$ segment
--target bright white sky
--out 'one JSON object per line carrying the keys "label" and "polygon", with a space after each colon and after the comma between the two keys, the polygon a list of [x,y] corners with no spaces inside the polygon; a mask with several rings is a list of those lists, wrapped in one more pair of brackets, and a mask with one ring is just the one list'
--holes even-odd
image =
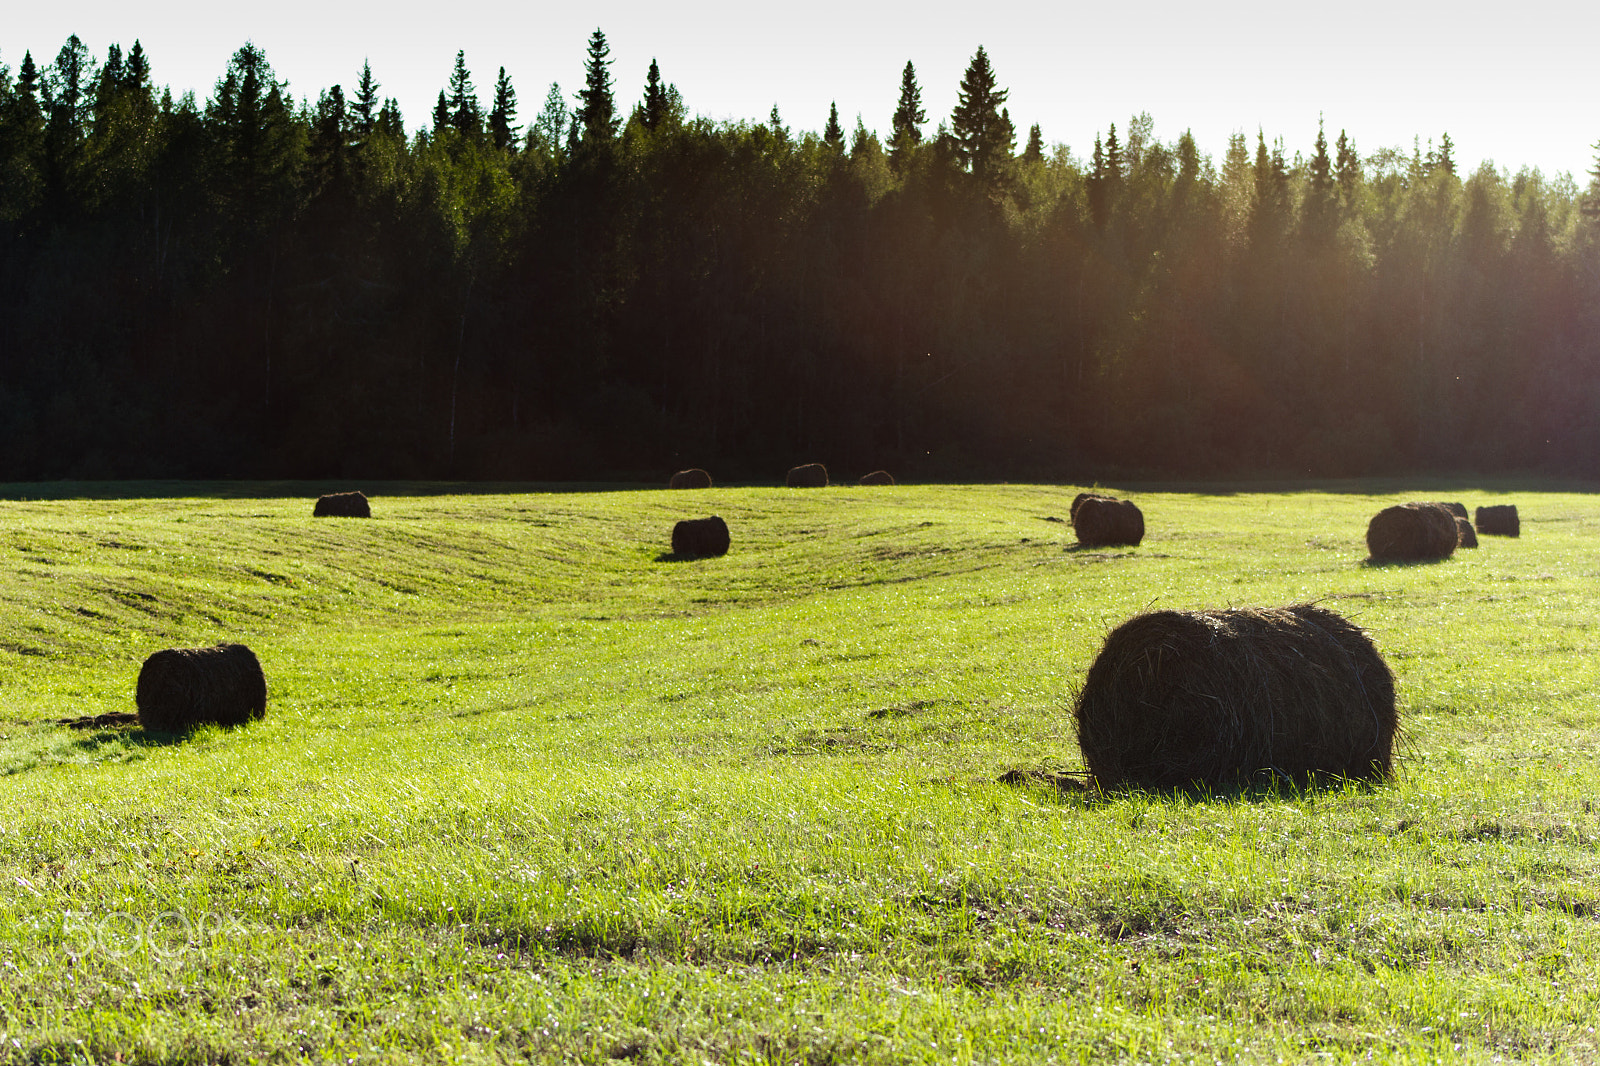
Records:
{"label": "bright white sky", "polygon": [[987,49],[1019,131],[1039,122],[1047,144],[1065,143],[1082,159],[1098,132],[1148,110],[1163,142],[1191,128],[1203,152],[1220,158],[1232,130],[1283,138],[1289,154],[1311,151],[1319,114],[1325,115],[1330,143],[1346,128],[1362,153],[1450,133],[1463,172],[1486,159],[1513,172],[1525,165],[1587,183],[1600,133],[1593,51],[1600,29],[1600,5],[1534,0],[1492,7],[1399,0],[1354,0],[1316,7],[1265,0],[1150,0],[1136,4],[994,0],[950,10],[935,4],[823,0],[783,7],[740,0],[601,0],[588,4],[353,4],[330,0],[280,0],[254,4],[191,0],[59,0],[55,4],[0,0],[0,61],[14,72],[26,49],[43,67],[73,32],[101,59],[108,44],[142,40],[157,83],[207,99],[234,49],[254,40],[298,99],[339,82],[350,93],[367,58],[386,96],[397,97],[410,130],[424,124],[461,48],[487,107],[499,66],[507,68],[519,97],[519,123],[532,122],[553,80],[570,95],[581,87],[587,36],[599,25],[610,41],[617,98],[625,110],[637,100],[652,56],[696,115],[764,121],[774,103],[791,129],[821,130],[833,99],[848,130],[859,113],[868,127],[886,135],[906,60],[916,66],[931,132],[952,110],[961,74],[979,44]]}

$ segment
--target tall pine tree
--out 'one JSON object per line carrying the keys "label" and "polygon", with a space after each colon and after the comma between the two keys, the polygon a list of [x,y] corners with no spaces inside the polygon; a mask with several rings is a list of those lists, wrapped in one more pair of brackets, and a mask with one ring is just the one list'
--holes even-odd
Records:
{"label": "tall pine tree", "polygon": [[921,126],[928,120],[921,101],[921,94],[912,62],[908,60],[902,72],[900,95],[893,117],[890,141],[890,164],[898,171],[903,171],[911,155],[922,140]]}
{"label": "tall pine tree", "polygon": [[517,112],[516,96],[509,77],[503,65],[499,70],[495,91],[494,103],[489,118],[490,135],[495,148],[502,151],[514,151],[516,146],[516,131],[513,125]]}
{"label": "tall pine tree", "polygon": [[618,126],[610,72],[609,48],[604,34],[598,27],[591,35],[585,67],[585,88],[578,93],[580,104],[575,117],[585,143],[597,144],[609,142],[616,134]]}
{"label": "tall pine tree", "polygon": [[951,129],[958,160],[985,185],[994,185],[1002,178],[1015,147],[1015,131],[1003,109],[1009,91],[999,89],[986,51],[980,46],[969,64],[960,84],[957,105],[952,114]]}

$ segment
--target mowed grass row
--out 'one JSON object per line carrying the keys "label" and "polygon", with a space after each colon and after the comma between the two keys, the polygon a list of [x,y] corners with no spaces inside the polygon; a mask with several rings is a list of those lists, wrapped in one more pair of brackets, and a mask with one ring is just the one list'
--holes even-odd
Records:
{"label": "mowed grass row", "polygon": [[[1581,493],[1380,486],[1381,493],[1135,493],[1149,530],[1139,549],[1080,551],[1065,518],[1075,487],[983,486],[492,494],[397,486],[374,493],[373,520],[311,520],[311,490],[61,499],[0,503],[0,1055],[26,1061],[466,1060],[866,1061],[1517,1057],[1592,1060],[1600,1011],[1596,626],[1600,501]],[[996,783],[1008,768],[1077,768],[1070,699],[1108,629],[1139,610],[1285,603],[1317,599],[1367,626],[1398,676],[1404,739],[1393,785],[1199,800],[1131,793],[1101,799]],[[265,722],[170,743],[132,729],[70,730],[54,720],[130,709],[139,664],[152,650],[228,639],[256,649],[272,688]],[[1365,566],[1364,524],[1382,505],[1411,498],[1518,503],[1524,532],[1430,566]],[[673,520],[712,513],[729,521],[734,549],[721,559],[662,562]]]}

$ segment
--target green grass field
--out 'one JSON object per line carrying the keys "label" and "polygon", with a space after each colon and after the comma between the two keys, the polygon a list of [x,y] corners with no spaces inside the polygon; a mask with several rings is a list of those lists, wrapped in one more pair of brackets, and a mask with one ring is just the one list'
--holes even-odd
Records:
{"label": "green grass field", "polygon": [[[372,521],[310,518],[316,486],[9,486],[0,498],[0,1062],[987,1062],[1600,1060],[1600,706],[1600,497],[1566,489],[1385,484],[1286,493],[1134,491],[1149,531],[1138,549],[1079,551],[1066,518],[1074,487],[1016,486],[553,492],[411,485],[376,488]],[[1139,611],[1321,600],[1367,628],[1397,674],[1404,736],[1393,783],[1203,798],[1127,793],[1101,797],[996,781],[1005,771],[1080,767],[1070,712],[1074,691],[1109,628]],[[140,664],[153,650],[225,640],[255,648],[272,690],[264,722],[173,739],[130,728],[70,729],[57,720],[129,710]],[[1411,498],[1518,503],[1524,533],[1432,565],[1367,566],[1362,534],[1377,508]],[[713,513],[729,521],[734,550],[720,560],[664,561],[672,521]]]}

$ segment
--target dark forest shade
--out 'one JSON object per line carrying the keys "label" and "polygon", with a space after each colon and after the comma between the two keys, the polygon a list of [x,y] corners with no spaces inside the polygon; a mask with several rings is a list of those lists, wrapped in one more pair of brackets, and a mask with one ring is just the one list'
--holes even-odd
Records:
{"label": "dark forest shade", "polygon": [[314,508],[313,517],[352,517],[371,518],[370,501],[361,491],[327,494],[319,497]]}
{"label": "dark forest shade", "polygon": [[671,542],[673,554],[682,557],[709,557],[725,555],[730,548],[730,532],[724,520],[717,515],[701,519],[682,520],[676,523],[672,531]]}
{"label": "dark forest shade", "polygon": [[1140,509],[1130,501],[1091,496],[1077,503],[1072,515],[1072,522],[1080,544],[1086,547],[1125,546],[1137,546],[1142,540],[1145,530],[1144,518]]}
{"label": "dark forest shade", "polygon": [[1440,560],[1451,556],[1460,542],[1454,515],[1438,504],[1418,501],[1385,508],[1370,520],[1366,535],[1366,541],[1371,559],[1378,562],[1415,562]]}
{"label": "dark forest shade", "polygon": [[143,664],[137,682],[135,696],[140,724],[147,730],[173,733],[184,732],[202,724],[235,726],[264,717],[268,690],[260,663],[252,650],[242,644],[222,644],[214,647],[168,649],[151,654]]}
{"label": "dark forest shade", "polygon": [[690,489],[711,488],[713,484],[712,479],[708,472],[699,468],[692,468],[676,472],[671,476],[668,488],[673,489]]}
{"label": "dark forest shade", "polygon": [[795,488],[814,487],[826,487],[829,483],[827,471],[824,465],[820,463],[810,463],[791,468],[787,473],[785,483],[787,487]]}
{"label": "dark forest shade", "polygon": [[896,486],[896,480],[886,470],[878,470],[863,475],[858,482],[863,486]]}
{"label": "dark forest shade", "polygon": [[1074,705],[1079,742],[1090,775],[1101,788],[1129,785],[1157,789],[1203,786],[1228,787],[1264,769],[1298,780],[1319,773],[1365,778],[1388,776],[1397,721],[1393,675],[1367,634],[1341,616],[1313,604],[1284,607],[1196,611],[1161,611],[1136,616],[1109,633]]}
{"label": "dark forest shade", "polygon": [[1489,535],[1515,537],[1520,537],[1520,520],[1516,505],[1492,505],[1477,507],[1475,514],[1475,524],[1477,532],[1481,535]]}
{"label": "dark forest shade", "polygon": [[[1315,125],[1219,144],[1159,139],[1147,116],[1105,138],[1097,164],[1067,152],[1012,158],[1004,68],[973,69],[961,115],[926,116],[909,66],[893,128],[820,152],[805,129],[779,136],[767,122],[698,118],[659,76],[638,127],[608,81],[603,35],[595,40],[574,144],[563,97],[523,135],[507,78],[484,117],[461,63],[433,131],[378,96],[383,70],[365,70],[355,94],[282,83],[261,48],[245,45],[219,71],[211,99],[163,104],[166,55],[98,67],[77,42],[20,86],[15,55],[0,91],[0,353],[29,353],[0,361],[0,480],[142,477],[380,478],[633,479],[668,455],[693,455],[731,479],[757,479],[822,446],[839,470],[892,465],[905,478],[1073,480],[1131,470],[1178,477],[1289,470],[1320,478],[1430,470],[1589,472],[1600,443],[1594,396],[1570,383],[1600,380],[1600,274],[1587,266],[1600,225],[1580,184],[1515,177],[1517,165],[1459,176],[1435,156],[1404,176],[1348,147],[1294,177],[1295,146],[1310,149]],[[1257,179],[1247,241],[1237,240],[1230,181]],[[70,77],[98,70],[79,106],[63,104]],[[957,138],[966,166],[948,136],[920,136],[926,118]],[[880,56],[891,77],[906,57]]]}

